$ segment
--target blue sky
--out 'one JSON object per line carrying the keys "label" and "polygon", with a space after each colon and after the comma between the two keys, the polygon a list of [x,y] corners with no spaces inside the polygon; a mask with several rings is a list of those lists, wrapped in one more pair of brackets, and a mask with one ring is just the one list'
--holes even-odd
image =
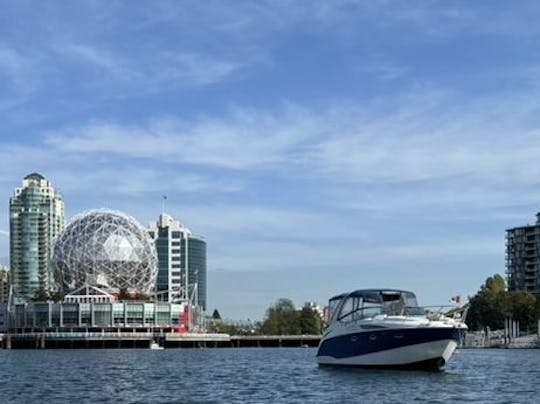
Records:
{"label": "blue sky", "polygon": [[452,295],[472,295],[489,275],[504,272],[504,229],[532,222],[540,206],[540,4],[535,1],[293,1],[64,2],[0,1],[0,204],[0,258],[9,255],[8,198],[27,173],[39,171],[64,193],[68,217],[87,209],[105,207],[122,210],[148,225],[161,211],[161,195],[168,195],[166,210],[208,241],[208,304],[230,319],[261,319],[267,307],[281,297],[290,297],[298,306],[309,300],[324,304],[330,295],[360,287],[396,287],[414,290],[423,304],[446,303]]}

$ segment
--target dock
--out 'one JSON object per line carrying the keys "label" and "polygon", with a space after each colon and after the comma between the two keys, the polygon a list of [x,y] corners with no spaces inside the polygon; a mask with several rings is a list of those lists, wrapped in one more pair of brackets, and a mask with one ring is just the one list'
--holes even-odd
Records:
{"label": "dock", "polygon": [[42,332],[32,332],[5,334],[0,340],[3,349],[78,349],[149,348],[153,342],[164,348],[275,348],[300,347],[317,347],[322,336],[318,335],[252,335],[248,336],[211,333],[165,333],[143,332]]}

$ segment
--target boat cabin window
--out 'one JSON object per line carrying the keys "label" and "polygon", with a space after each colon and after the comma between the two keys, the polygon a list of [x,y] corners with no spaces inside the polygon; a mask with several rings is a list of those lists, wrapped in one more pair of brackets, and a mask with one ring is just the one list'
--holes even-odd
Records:
{"label": "boat cabin window", "polygon": [[390,290],[385,290],[381,291],[362,291],[361,293],[355,292],[345,297],[339,296],[329,301],[329,307],[332,321],[348,322],[366,318],[371,318],[380,314],[393,315],[420,315],[424,314],[424,310],[418,306],[416,297],[413,293],[409,292]]}
{"label": "boat cabin window", "polygon": [[405,303],[406,309],[406,313],[409,315],[423,315],[425,314],[425,310],[421,307],[419,307],[416,297],[413,293],[407,292],[403,294],[404,296]]}
{"label": "boat cabin window", "polygon": [[405,308],[405,302],[402,298],[402,294],[399,292],[382,292],[381,295],[382,300],[385,314],[392,315],[400,315],[404,314]]}
{"label": "boat cabin window", "polygon": [[347,297],[342,305],[339,313],[338,320],[343,321],[350,321],[354,320],[353,315],[356,311],[360,303],[359,298]]}
{"label": "boat cabin window", "polygon": [[405,295],[404,296],[405,302],[407,307],[418,307],[418,303],[416,297],[413,293],[407,292],[403,294]]}
{"label": "boat cabin window", "polygon": [[382,309],[379,298],[375,296],[369,296],[361,296],[347,297],[342,306],[337,317],[338,321],[347,322],[372,317],[382,313]]}
{"label": "boat cabin window", "polygon": [[340,298],[336,298],[329,300],[328,310],[328,314],[327,321],[331,321],[336,313],[336,310],[339,305],[343,299],[341,298],[343,297],[338,297]]}

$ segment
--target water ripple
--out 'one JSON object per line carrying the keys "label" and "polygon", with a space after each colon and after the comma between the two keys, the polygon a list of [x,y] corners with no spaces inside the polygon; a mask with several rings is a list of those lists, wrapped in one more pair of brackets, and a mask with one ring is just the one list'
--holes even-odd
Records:
{"label": "water ripple", "polygon": [[536,401],[540,388],[536,382],[540,377],[540,350],[462,350],[448,365],[444,372],[379,371],[320,368],[315,363],[315,349],[290,349],[250,348],[252,349],[148,350],[38,350],[29,351],[7,350],[0,351],[0,372],[2,403],[50,402],[59,403],[67,402],[88,403],[104,402],[135,403],[169,402],[174,403],[267,403],[410,402],[444,403],[448,402],[501,403],[528,403]]}

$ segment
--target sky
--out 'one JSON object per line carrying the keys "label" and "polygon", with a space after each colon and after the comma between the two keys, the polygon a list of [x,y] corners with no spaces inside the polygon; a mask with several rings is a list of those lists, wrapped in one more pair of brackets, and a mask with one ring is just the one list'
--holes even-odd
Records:
{"label": "sky", "polygon": [[280,1],[48,1],[0,0],[0,256],[5,263],[9,254],[9,198],[27,174],[36,171],[48,178],[64,197],[68,218],[85,210],[107,207],[132,215],[145,227],[161,213],[162,195],[167,195],[165,210],[208,242],[208,310],[218,308],[223,318],[260,320],[278,298],[290,298],[298,307],[311,300],[323,305],[335,294],[360,288],[389,287],[415,290],[421,304],[446,304],[453,295],[472,296],[488,276],[505,271],[505,229],[534,222],[540,201],[540,3],[536,1],[394,1],[390,0]]}

